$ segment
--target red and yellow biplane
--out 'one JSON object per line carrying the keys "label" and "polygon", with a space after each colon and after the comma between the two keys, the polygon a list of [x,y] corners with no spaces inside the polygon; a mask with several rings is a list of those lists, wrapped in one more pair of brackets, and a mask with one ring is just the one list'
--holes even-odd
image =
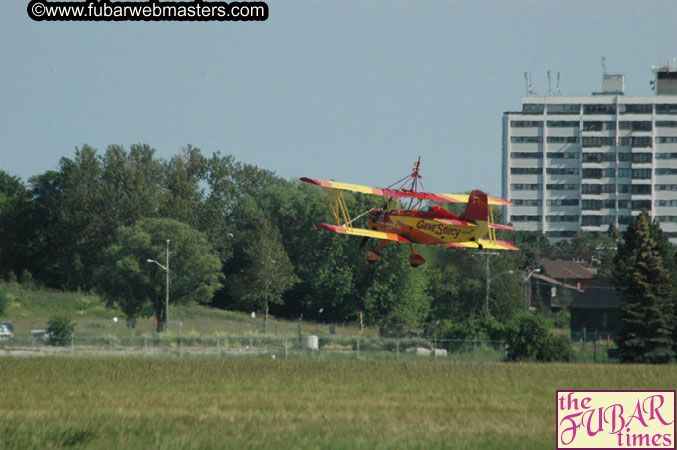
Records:
{"label": "red and yellow biplane", "polygon": [[[494,223],[490,205],[506,205],[511,203],[504,199],[490,196],[480,190],[475,190],[469,194],[441,194],[424,192],[419,173],[420,163],[419,157],[411,174],[387,188],[375,188],[366,186],[306,178],[301,178],[302,181],[325,187],[329,199],[336,224],[316,223],[316,227],[329,230],[336,233],[363,236],[361,247],[371,238],[382,239],[381,244],[365,251],[365,258],[372,263],[381,259],[380,251],[389,240],[408,244],[411,252],[409,262],[414,267],[424,264],[426,259],[414,251],[412,244],[419,244],[481,249],[518,250],[518,248],[509,242],[496,240],[495,229],[514,230],[511,226]],[[383,208],[375,208],[367,211],[352,219],[349,214],[342,194],[343,190],[383,196],[387,199]],[[460,202],[467,203],[464,213],[459,216],[438,205],[421,206],[424,200],[435,202]],[[352,222],[368,214],[367,229],[353,227]],[[408,201],[406,205],[401,204]]]}

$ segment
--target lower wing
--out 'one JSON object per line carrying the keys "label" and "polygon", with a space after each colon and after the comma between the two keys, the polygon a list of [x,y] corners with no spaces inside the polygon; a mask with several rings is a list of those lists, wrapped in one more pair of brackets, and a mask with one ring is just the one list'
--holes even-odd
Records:
{"label": "lower wing", "polygon": [[349,228],[341,226],[319,223],[315,224],[316,228],[326,229],[338,234],[346,234],[381,239],[394,241],[407,243],[411,241],[397,234],[364,229],[356,228]]}
{"label": "lower wing", "polygon": [[453,242],[447,243],[443,245],[451,247],[470,248],[494,249],[497,250],[520,250],[515,245],[509,242],[503,241],[488,241],[480,239],[475,241]]}

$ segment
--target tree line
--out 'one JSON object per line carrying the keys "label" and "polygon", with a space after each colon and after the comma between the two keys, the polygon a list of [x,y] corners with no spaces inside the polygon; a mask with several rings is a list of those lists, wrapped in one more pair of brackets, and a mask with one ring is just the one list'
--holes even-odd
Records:
{"label": "tree line", "polygon": [[[491,276],[489,314],[485,314],[485,255],[480,251],[420,246],[428,264],[415,269],[407,264],[408,247],[391,244],[384,248],[381,262],[368,265],[359,247],[359,240],[314,229],[313,223],[333,221],[325,192],[316,186],[280,178],[275,173],[218,153],[207,156],[191,145],[167,160],[157,157],[154,148],[140,143],[127,149],[113,144],[102,152],[85,145],[60,160],[58,168],[33,177],[26,182],[0,169],[0,276],[8,280],[27,278],[47,287],[67,290],[98,291],[109,303],[118,305],[130,319],[155,315],[161,323],[164,319],[166,253],[169,248],[171,304],[195,301],[220,308],[274,313],[279,316],[337,323],[362,319],[388,335],[422,332],[447,337],[502,338],[509,334],[505,325],[523,320],[524,275],[537,266],[539,256],[596,255],[603,247],[601,271],[616,275],[623,296],[636,294],[622,283],[624,266],[629,260],[622,245],[633,240],[622,237],[613,226],[608,234],[578,233],[572,241],[552,245],[541,233],[501,232],[502,237],[521,247],[521,252],[504,252],[489,259]],[[651,295],[669,299],[662,311],[674,308],[674,251],[656,224],[650,241],[659,241],[661,260],[669,286]],[[347,193],[345,197],[349,211],[360,212],[380,205],[383,200],[373,196]],[[662,319],[670,334],[674,332],[673,311]],[[542,319],[550,320],[547,308],[540,306]]]}

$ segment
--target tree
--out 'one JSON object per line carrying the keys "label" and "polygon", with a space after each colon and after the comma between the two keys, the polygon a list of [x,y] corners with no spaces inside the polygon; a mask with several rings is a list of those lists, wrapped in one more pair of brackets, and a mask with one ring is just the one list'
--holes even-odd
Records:
{"label": "tree", "polygon": [[60,315],[53,318],[48,321],[48,326],[46,330],[49,334],[49,343],[56,346],[64,346],[71,342],[72,337],[75,330],[75,324],[70,317],[64,315]]}
{"label": "tree", "polygon": [[669,258],[667,238],[657,224],[652,224],[645,210],[636,217],[623,234],[623,240],[618,249],[613,271],[616,288],[622,297],[621,318],[621,329],[618,337],[619,355],[622,362],[669,363],[674,356],[672,337],[674,326],[674,290],[670,281],[666,263]]}
{"label": "tree", "polygon": [[512,361],[527,360],[535,360],[544,362],[551,361],[571,361],[571,349],[567,338],[560,335],[556,336],[549,331],[543,318],[530,313],[524,313],[517,316],[506,326],[505,333],[506,343],[508,347],[507,354],[507,359]]}
{"label": "tree", "polygon": [[171,240],[169,250],[170,304],[185,304],[196,301],[209,302],[215,291],[220,287],[221,273],[221,262],[212,249],[203,234],[180,222],[170,219],[144,219],[130,226],[123,226],[118,229],[115,242],[104,250],[103,263],[96,273],[95,280],[98,289],[109,304],[117,304],[130,319],[147,316],[154,313],[159,323],[166,324],[165,295],[165,270],[154,263],[148,263],[148,258],[165,264],[167,239]]}
{"label": "tree", "polygon": [[268,220],[263,219],[257,225],[255,231],[247,236],[242,252],[243,268],[231,276],[228,281],[230,291],[232,296],[240,300],[240,305],[254,309],[264,309],[264,333],[268,332],[267,328],[270,304],[283,304],[282,294],[287,290],[297,281],[293,267],[280,241],[280,235],[278,230],[272,226]]}

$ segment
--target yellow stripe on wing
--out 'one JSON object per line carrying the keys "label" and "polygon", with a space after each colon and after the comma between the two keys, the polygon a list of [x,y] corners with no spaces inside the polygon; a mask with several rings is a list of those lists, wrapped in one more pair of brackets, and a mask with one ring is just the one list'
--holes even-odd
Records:
{"label": "yellow stripe on wing", "polygon": [[407,239],[397,234],[357,228],[353,228],[349,229],[345,227],[341,226],[327,224],[319,223],[315,225],[316,227],[326,229],[339,234],[346,234],[394,241],[401,242],[410,242]]}

